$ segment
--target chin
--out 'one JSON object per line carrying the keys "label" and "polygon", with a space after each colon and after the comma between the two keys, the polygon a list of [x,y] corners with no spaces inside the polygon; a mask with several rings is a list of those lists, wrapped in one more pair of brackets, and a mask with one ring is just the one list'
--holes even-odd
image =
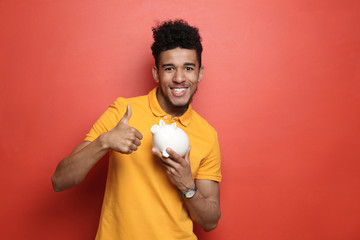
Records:
{"label": "chin", "polygon": [[189,92],[185,95],[181,97],[176,97],[172,96],[171,92],[165,97],[165,101],[166,101],[168,105],[175,109],[180,109],[187,108],[192,101],[194,95],[195,95],[197,88],[196,88],[194,92],[192,94]]}
{"label": "chin", "polygon": [[171,105],[174,109],[175,108],[179,109],[188,107],[189,103],[189,102],[185,103],[180,103],[174,104],[176,103],[171,103]]}
{"label": "chin", "polygon": [[187,108],[190,103],[191,103],[192,99],[192,98],[189,99],[184,101],[178,102],[172,102],[171,100],[171,104],[173,108],[179,108],[177,109],[183,108]]}

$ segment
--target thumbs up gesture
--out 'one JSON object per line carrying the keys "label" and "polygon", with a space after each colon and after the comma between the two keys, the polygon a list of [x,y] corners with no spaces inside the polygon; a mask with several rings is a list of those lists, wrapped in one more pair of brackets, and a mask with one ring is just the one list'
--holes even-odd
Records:
{"label": "thumbs up gesture", "polygon": [[104,142],[108,148],[121,153],[125,154],[129,154],[137,150],[138,146],[140,146],[141,142],[140,140],[143,138],[142,134],[135,128],[128,125],[130,119],[132,114],[132,111],[130,105],[127,105],[127,110],[122,118],[119,122],[113,129],[108,132],[104,134]]}

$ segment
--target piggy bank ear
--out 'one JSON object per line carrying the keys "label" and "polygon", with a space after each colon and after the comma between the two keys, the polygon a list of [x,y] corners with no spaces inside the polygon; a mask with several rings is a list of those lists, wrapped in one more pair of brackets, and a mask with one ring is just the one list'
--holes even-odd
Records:
{"label": "piggy bank ear", "polygon": [[176,123],[174,122],[175,123],[171,124],[171,127],[174,129],[178,128],[177,127]]}
{"label": "piggy bank ear", "polygon": [[152,126],[151,129],[151,133],[154,134],[158,131],[159,131],[159,127],[160,129],[159,125],[156,124]]}
{"label": "piggy bank ear", "polygon": [[161,126],[166,125],[164,121],[161,119],[159,122],[160,127]]}

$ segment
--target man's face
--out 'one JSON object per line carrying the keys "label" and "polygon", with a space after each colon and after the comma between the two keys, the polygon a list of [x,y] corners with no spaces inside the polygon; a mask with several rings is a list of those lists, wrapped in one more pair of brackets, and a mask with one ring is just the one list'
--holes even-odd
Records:
{"label": "man's face", "polygon": [[159,64],[158,69],[155,65],[152,70],[155,81],[159,83],[159,88],[157,93],[157,97],[160,105],[165,112],[173,116],[180,116],[185,112],[191,100],[197,89],[197,84],[202,80],[204,68],[203,67],[199,68],[196,51],[187,49],[175,48],[175,49],[164,51],[160,55]]}

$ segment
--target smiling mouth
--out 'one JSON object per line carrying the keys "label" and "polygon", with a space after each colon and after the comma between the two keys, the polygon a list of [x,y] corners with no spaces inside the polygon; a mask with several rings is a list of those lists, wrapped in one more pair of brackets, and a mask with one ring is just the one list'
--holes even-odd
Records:
{"label": "smiling mouth", "polygon": [[171,88],[171,90],[178,94],[179,94],[185,91],[187,88]]}

